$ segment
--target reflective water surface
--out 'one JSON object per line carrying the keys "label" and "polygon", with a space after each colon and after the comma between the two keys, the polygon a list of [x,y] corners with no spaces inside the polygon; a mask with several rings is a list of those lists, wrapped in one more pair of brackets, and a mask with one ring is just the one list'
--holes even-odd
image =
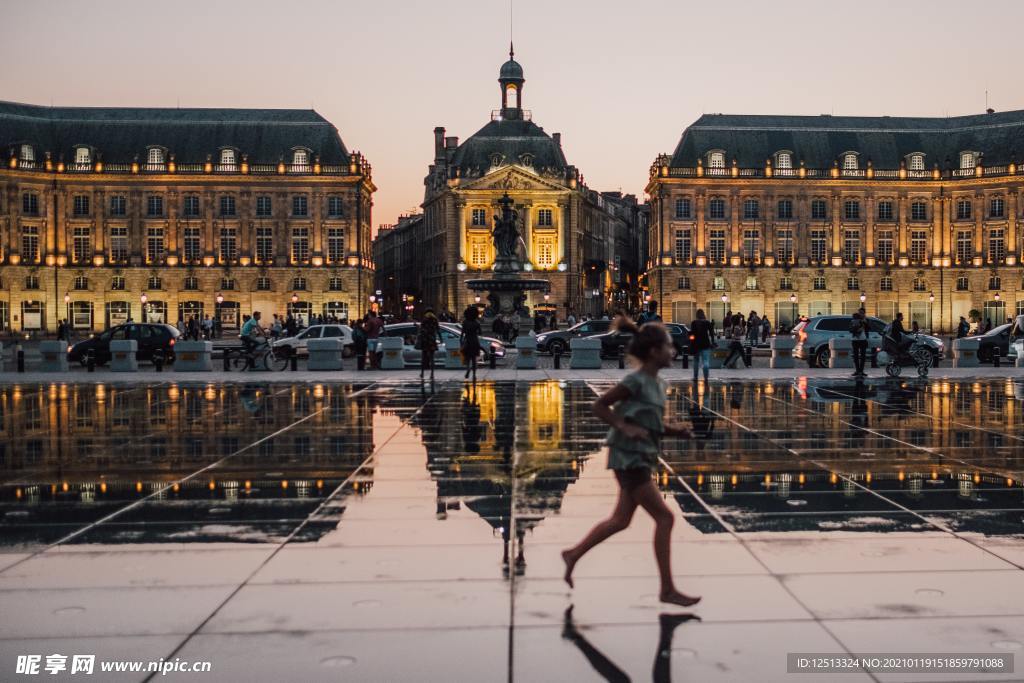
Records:
{"label": "reflective water surface", "polygon": [[[693,427],[695,439],[667,439],[657,477],[665,496],[678,509],[673,562],[682,585],[706,596],[693,614],[660,609],[648,520],[638,512],[633,526],[583,559],[572,594],[563,586],[558,552],[610,511],[618,490],[604,463],[604,427],[591,415],[590,404],[611,382],[553,381],[426,385],[381,384],[61,384],[0,386],[0,613],[23,615],[0,620],[0,669],[38,638],[50,648],[88,645],[103,654],[134,650],[154,658],[185,655],[217,661],[225,681],[245,677],[255,662],[272,679],[335,680],[340,667],[357,680],[423,680],[423,672],[456,680],[644,679],[783,680],[763,663],[787,651],[890,651],[930,652],[955,636],[958,651],[1017,650],[1024,641],[1024,487],[1024,381],[820,381],[670,384],[669,413]],[[110,612],[119,599],[138,609]]]}

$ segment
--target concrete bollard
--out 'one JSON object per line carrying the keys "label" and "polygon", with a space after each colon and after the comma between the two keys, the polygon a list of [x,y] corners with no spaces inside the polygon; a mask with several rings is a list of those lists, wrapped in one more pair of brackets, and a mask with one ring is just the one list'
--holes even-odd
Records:
{"label": "concrete bollard", "polygon": [[137,351],[138,344],[136,340],[112,340],[110,343],[111,363],[110,370],[116,372],[138,372]]}
{"label": "concrete bollard", "polygon": [[529,335],[517,337],[515,344],[518,353],[516,363],[516,369],[537,369],[537,348],[536,337]]}
{"label": "concrete bollard", "polygon": [[1024,340],[1016,341],[1012,346],[1015,352],[1016,357],[1015,364],[1016,368],[1024,368]]}
{"label": "concrete bollard", "polygon": [[445,349],[444,365],[445,369],[463,369],[466,367],[462,360],[460,345],[459,340],[453,337],[445,338],[444,350]]}
{"label": "concrete bollard", "polygon": [[380,339],[380,349],[382,354],[380,364],[380,368],[384,370],[400,370],[404,368],[403,348],[404,342],[403,337],[384,337]]}
{"label": "concrete bollard", "polygon": [[206,341],[178,341],[175,346],[175,360],[173,367],[175,372],[212,372],[212,357],[213,343]]}
{"label": "concrete bollard", "polygon": [[961,338],[953,340],[953,348],[954,360],[953,367],[957,368],[962,367],[978,367],[978,353],[979,343],[978,339]]}
{"label": "concrete bollard", "polygon": [[307,370],[330,371],[343,370],[342,356],[344,344],[342,338],[336,338],[310,339],[307,343],[308,355]]}
{"label": "concrete bollard", "polygon": [[60,341],[47,340],[40,343],[40,351],[42,356],[42,360],[39,369],[42,372],[68,372],[69,368],[67,356],[67,350],[68,346],[66,342]]}
{"label": "concrete bollard", "polygon": [[715,344],[711,349],[709,369],[722,369],[725,361],[729,354],[729,349],[731,341],[723,338],[715,339]]}
{"label": "concrete bollard", "polygon": [[789,335],[779,335],[771,338],[770,343],[771,353],[770,368],[777,368],[788,369],[796,367],[793,356],[793,350],[795,346],[795,338]]}
{"label": "concrete bollard", "polygon": [[844,337],[837,337],[829,339],[828,346],[830,353],[829,364],[829,368],[833,369],[850,368],[854,367],[852,352],[852,339]]}
{"label": "concrete bollard", "polygon": [[599,339],[581,338],[573,338],[570,343],[571,354],[570,363],[570,369],[600,369],[602,365],[600,354],[601,348],[601,342]]}

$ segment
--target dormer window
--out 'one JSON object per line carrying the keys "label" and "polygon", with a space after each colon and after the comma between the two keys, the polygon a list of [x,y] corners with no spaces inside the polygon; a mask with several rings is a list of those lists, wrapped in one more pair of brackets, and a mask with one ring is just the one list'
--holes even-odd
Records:
{"label": "dormer window", "polygon": [[497,153],[492,153],[490,157],[492,167],[496,167],[500,165],[504,159],[504,155]]}
{"label": "dormer window", "polygon": [[22,144],[20,147],[20,160],[26,162],[35,162],[35,157],[34,148],[30,145],[26,144]]}
{"label": "dormer window", "polygon": [[164,163],[164,151],[160,148],[156,147],[152,147],[148,149],[147,163],[153,165],[159,165]]}
{"label": "dormer window", "polygon": [[80,146],[75,149],[75,164],[91,164],[91,152],[88,147]]}
{"label": "dormer window", "polygon": [[792,156],[790,152],[778,152],[776,156],[776,168],[782,170],[792,170]]}
{"label": "dormer window", "polygon": [[226,166],[231,166],[235,165],[236,161],[236,157],[235,150],[231,149],[223,149],[220,153],[220,164]]}
{"label": "dormer window", "polygon": [[307,150],[302,149],[298,149],[293,151],[293,165],[299,167],[308,165],[309,161],[309,154]]}
{"label": "dormer window", "polygon": [[959,165],[960,169],[973,169],[975,166],[975,154],[972,152],[966,151],[960,153],[960,163]]}
{"label": "dormer window", "polygon": [[914,153],[909,156],[909,170],[914,171],[925,171],[924,155],[919,153]]}
{"label": "dormer window", "polygon": [[533,163],[533,155],[529,153],[525,153],[520,156],[520,160],[523,165],[527,167],[531,167]]}
{"label": "dormer window", "polygon": [[842,167],[844,171],[859,170],[857,155],[858,154],[850,152],[843,155],[843,163]]}
{"label": "dormer window", "polygon": [[708,154],[708,167],[714,169],[725,169],[725,153],[721,151],[713,151]]}

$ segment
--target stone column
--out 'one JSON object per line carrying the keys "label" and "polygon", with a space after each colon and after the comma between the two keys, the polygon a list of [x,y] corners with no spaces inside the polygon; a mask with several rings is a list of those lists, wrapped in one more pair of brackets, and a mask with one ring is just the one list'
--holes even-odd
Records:
{"label": "stone column", "polygon": [[731,263],[731,257],[741,255],[741,231],[740,227],[741,203],[739,192],[736,190],[732,190],[729,195],[729,230],[726,260],[727,265]]}
{"label": "stone column", "polygon": [[831,227],[831,252],[830,256],[833,258],[841,255],[842,251],[841,218],[841,198],[838,192],[834,192],[832,196]]}
{"label": "stone column", "polygon": [[1007,255],[1013,255],[1017,260],[1017,265],[1021,264],[1021,255],[1018,248],[1017,221],[1018,213],[1018,204],[1019,190],[1013,189],[1008,191],[1006,206],[1007,216]]}
{"label": "stone column", "polygon": [[105,202],[105,191],[99,188],[95,193],[95,198],[96,202],[93,215],[92,241],[93,245],[93,255],[100,255],[104,254],[105,244],[105,234],[107,229],[105,217],[106,213]]}
{"label": "stone column", "polygon": [[866,263],[866,257],[875,255],[875,229],[876,207],[876,200],[874,194],[870,194],[866,199],[865,233],[861,251],[862,255],[862,263]]}
{"label": "stone column", "polygon": [[808,201],[806,194],[802,192],[796,197],[794,236],[794,255],[797,265],[803,264],[803,259],[807,256],[808,250],[807,240],[808,238],[808,231],[807,227],[809,222]]}
{"label": "stone column", "polygon": [[203,227],[202,250],[205,256],[216,256],[216,244],[214,232],[214,217],[217,207],[215,207],[216,199],[216,195],[213,191],[207,190],[203,199]]}
{"label": "stone column", "polygon": [[146,195],[138,189],[134,189],[129,192],[128,197],[129,208],[128,215],[129,257],[129,264],[137,266],[143,264],[143,257],[145,237],[142,215],[143,211],[143,204],[146,200]]}
{"label": "stone column", "polygon": [[178,221],[180,208],[179,203],[179,192],[172,190],[167,193],[167,223],[168,227],[166,231],[166,253],[169,255],[176,254],[178,247],[178,240],[179,228]]}
{"label": "stone column", "polygon": [[908,257],[908,238],[907,223],[906,198],[905,194],[901,194],[897,200],[898,251],[897,256],[897,262],[899,262],[899,258]]}
{"label": "stone column", "polygon": [[707,256],[707,230],[705,221],[706,211],[706,203],[707,199],[706,192],[702,190],[696,194],[696,215],[695,254],[698,256]]}
{"label": "stone column", "polygon": [[310,209],[312,218],[312,244],[311,255],[323,255],[324,251],[323,226],[323,191],[315,191],[311,193]]}
{"label": "stone column", "polygon": [[983,203],[983,195],[979,193],[974,195],[972,202],[972,214],[975,226],[974,232],[975,248],[975,256],[983,256],[983,263],[988,263],[988,256],[984,247]]}
{"label": "stone column", "polygon": [[[273,194],[272,215],[275,239],[275,265],[281,267],[289,265],[290,247],[290,237],[287,216],[287,192],[280,191]],[[356,223],[351,238],[353,246],[352,253],[356,252],[355,246],[359,227]]]}

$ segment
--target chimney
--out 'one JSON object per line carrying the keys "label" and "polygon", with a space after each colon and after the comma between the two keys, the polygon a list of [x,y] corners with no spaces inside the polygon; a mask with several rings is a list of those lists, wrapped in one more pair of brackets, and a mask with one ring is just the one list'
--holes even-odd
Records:
{"label": "chimney", "polygon": [[449,149],[454,149],[458,147],[458,142],[459,138],[456,136],[450,136],[445,138],[445,147]]}
{"label": "chimney", "polygon": [[445,127],[436,127],[434,130],[435,154],[435,162],[440,162],[444,160],[444,155],[443,151],[444,147],[444,141]]}
{"label": "chimney", "polygon": [[987,108],[986,111],[987,114],[994,114],[995,112],[996,111],[992,108]]}
{"label": "chimney", "polygon": [[556,132],[552,134],[552,137],[556,145],[560,148],[561,148],[561,134],[560,132]]}

